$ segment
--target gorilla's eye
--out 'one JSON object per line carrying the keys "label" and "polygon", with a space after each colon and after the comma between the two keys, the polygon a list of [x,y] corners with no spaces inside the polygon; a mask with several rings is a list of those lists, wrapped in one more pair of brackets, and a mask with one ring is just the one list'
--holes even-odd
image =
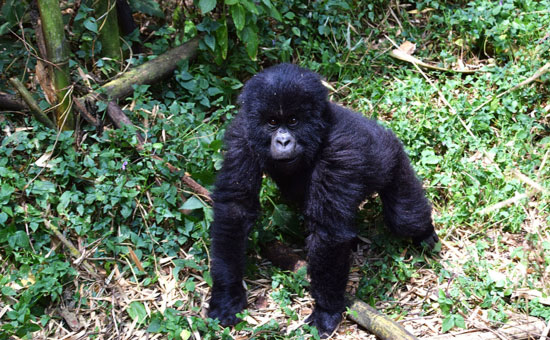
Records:
{"label": "gorilla's eye", "polygon": [[278,125],[278,121],[276,119],[272,118],[268,120],[268,124],[271,126],[276,126]]}
{"label": "gorilla's eye", "polygon": [[291,126],[295,126],[297,125],[298,121],[295,117],[291,117],[288,122],[289,125]]}

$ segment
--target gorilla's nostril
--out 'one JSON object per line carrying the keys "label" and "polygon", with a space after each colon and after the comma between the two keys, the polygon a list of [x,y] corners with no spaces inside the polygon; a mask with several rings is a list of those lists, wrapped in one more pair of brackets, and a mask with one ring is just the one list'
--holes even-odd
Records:
{"label": "gorilla's nostril", "polygon": [[285,147],[290,144],[291,139],[285,136],[283,137],[278,138],[276,142],[280,145],[280,146]]}

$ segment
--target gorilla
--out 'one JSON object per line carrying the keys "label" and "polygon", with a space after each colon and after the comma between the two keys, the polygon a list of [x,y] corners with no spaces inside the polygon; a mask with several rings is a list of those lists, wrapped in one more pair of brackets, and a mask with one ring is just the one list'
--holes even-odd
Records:
{"label": "gorilla", "polygon": [[263,173],[269,175],[278,186],[283,197],[297,204],[303,214],[308,233],[307,240],[308,273],[311,280],[310,292],[315,301],[314,311],[305,321],[317,327],[319,334],[326,336],[333,332],[341,320],[345,305],[344,294],[349,272],[351,246],[357,232],[354,220],[360,203],[376,191],[382,200],[385,224],[395,235],[412,238],[413,242],[433,247],[438,241],[431,219],[431,206],[403,148],[402,144],[392,132],[373,121],[329,101],[327,90],[318,74],[291,64],[281,64],[266,69],[247,81],[239,97],[240,110],[227,129],[225,136],[225,154],[222,168],[217,177],[213,196],[214,220],[211,226],[211,273],[213,281],[208,316],[219,319],[223,326],[236,324],[239,320],[236,316],[246,305],[246,292],[242,284],[247,236],[254,224],[260,210],[259,195]]}

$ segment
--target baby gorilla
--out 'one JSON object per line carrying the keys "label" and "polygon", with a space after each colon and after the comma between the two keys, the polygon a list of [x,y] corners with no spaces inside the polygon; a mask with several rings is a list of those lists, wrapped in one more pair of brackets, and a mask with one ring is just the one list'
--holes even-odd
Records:
{"label": "baby gorilla", "polygon": [[233,325],[239,321],[235,314],[246,306],[246,294],[242,284],[247,236],[259,213],[259,194],[263,173],[267,173],[277,184],[283,196],[301,206],[309,235],[307,239],[308,269],[311,280],[310,292],[316,303],[314,311],[307,321],[316,327],[322,335],[329,335],[338,325],[345,307],[344,294],[348,276],[351,245],[357,233],[354,221],[359,204],[375,191],[381,196],[385,221],[390,230],[399,236],[410,237],[417,244],[424,242],[431,247],[438,241],[431,219],[431,206],[400,142],[392,132],[380,126],[376,122],[328,101],[327,90],[317,74],[292,64],[282,64],[267,69],[250,79],[245,85],[239,99],[242,108],[228,128],[225,136],[226,152],[222,169],[217,178],[214,195],[214,221],[211,228],[211,269],[213,284],[209,313],[210,317],[219,319],[222,325]]}

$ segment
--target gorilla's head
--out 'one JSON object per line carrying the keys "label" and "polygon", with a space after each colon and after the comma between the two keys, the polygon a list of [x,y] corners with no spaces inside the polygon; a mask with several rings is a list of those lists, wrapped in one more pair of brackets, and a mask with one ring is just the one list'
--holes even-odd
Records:
{"label": "gorilla's head", "polygon": [[249,134],[252,140],[251,144],[260,155],[270,163],[283,169],[291,170],[303,162],[310,163],[319,149],[327,124],[325,113],[328,104],[327,95],[327,90],[316,73],[310,71],[291,64],[282,64],[266,69],[249,80],[245,85],[239,99],[241,107],[241,114],[248,125]]}

